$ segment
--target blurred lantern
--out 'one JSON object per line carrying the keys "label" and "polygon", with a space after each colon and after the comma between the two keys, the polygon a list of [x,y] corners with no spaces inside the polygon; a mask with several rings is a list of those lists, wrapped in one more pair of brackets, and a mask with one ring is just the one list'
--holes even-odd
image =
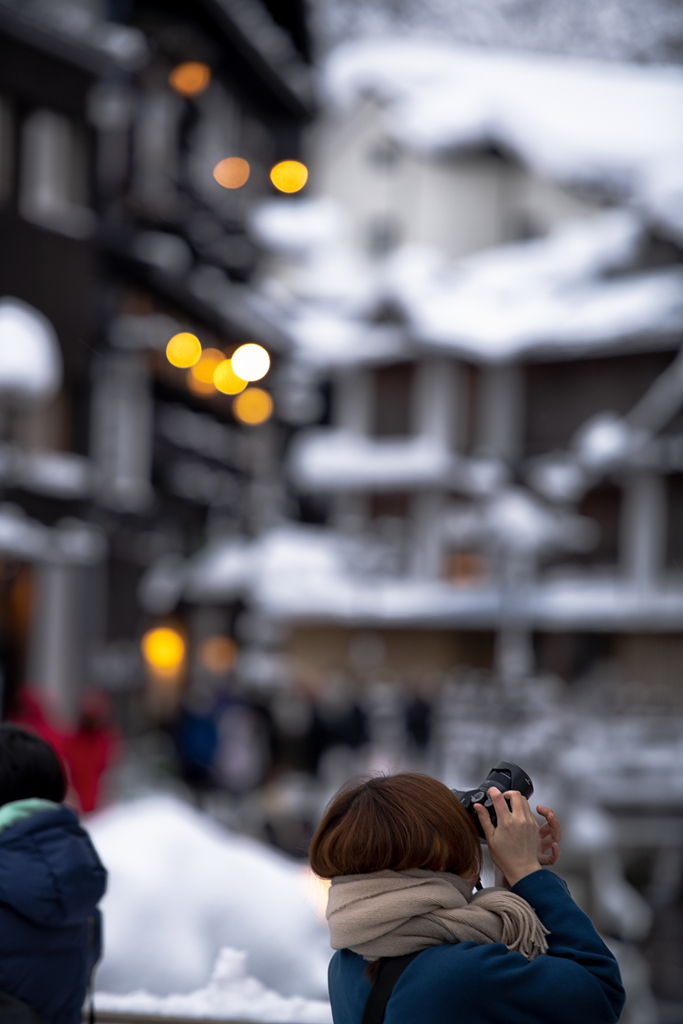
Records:
{"label": "blurred lantern", "polygon": [[243,424],[256,425],[263,423],[269,419],[273,410],[273,403],[269,393],[259,388],[247,388],[233,401],[233,411],[235,415]]}
{"label": "blurred lantern", "polygon": [[234,353],[231,361],[233,370],[236,375],[246,381],[256,381],[265,376],[270,366],[270,358],[266,349],[254,342],[240,346]]}
{"label": "blurred lantern", "polygon": [[176,66],[170,73],[168,79],[171,88],[182,96],[189,97],[198,96],[206,90],[211,80],[211,70],[208,65],[200,62],[185,62]]}
{"label": "blurred lantern", "polygon": [[210,348],[203,351],[199,360],[191,369],[188,374],[188,385],[194,393],[202,395],[212,394],[215,390],[214,379],[215,370],[225,359],[224,353],[218,349]]}
{"label": "blurred lantern", "polygon": [[295,193],[301,190],[306,184],[308,177],[308,170],[305,165],[297,161],[287,160],[279,163],[274,166],[270,173],[270,177],[273,184],[279,191],[286,193]]}
{"label": "blurred lantern", "polygon": [[178,631],[169,627],[157,627],[145,633],[141,642],[142,655],[147,665],[155,676],[163,679],[172,680],[177,678],[183,665],[185,657],[185,641]]}
{"label": "blurred lantern", "polygon": [[224,359],[215,369],[213,378],[213,382],[217,390],[225,394],[237,394],[244,390],[247,385],[247,381],[236,374],[234,370],[230,359]]}
{"label": "blurred lantern", "polygon": [[38,310],[18,299],[5,298],[0,300],[0,396],[12,397],[26,402],[46,401],[54,397],[61,387],[63,367],[61,351],[55,330],[49,320]]}
{"label": "blurred lantern", "polygon": [[222,160],[216,165],[213,171],[213,178],[222,186],[229,189],[236,189],[242,187],[248,180],[250,173],[250,165],[245,159],[238,157],[230,157]]}
{"label": "blurred lantern", "polygon": [[182,332],[173,336],[167,344],[166,353],[167,358],[172,365],[179,368],[186,368],[194,366],[201,357],[202,349],[199,339],[194,335],[188,332]]}
{"label": "blurred lantern", "polygon": [[237,644],[230,637],[222,636],[211,636],[202,641],[198,649],[198,659],[203,668],[214,674],[225,674],[234,666],[238,652]]}

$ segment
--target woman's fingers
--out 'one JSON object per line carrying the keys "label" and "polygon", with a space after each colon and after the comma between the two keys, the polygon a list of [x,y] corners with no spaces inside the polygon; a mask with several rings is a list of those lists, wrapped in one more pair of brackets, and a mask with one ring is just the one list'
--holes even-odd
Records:
{"label": "woman's fingers", "polygon": [[560,858],[559,842],[561,838],[561,828],[558,818],[551,809],[543,805],[537,805],[537,812],[547,820],[540,828],[538,858],[540,863],[544,865],[554,865]]}
{"label": "woman's fingers", "polygon": [[543,825],[542,830],[548,829],[548,833],[552,835],[553,841],[558,842],[561,840],[561,827],[556,815],[550,808],[539,804],[536,809],[539,814],[546,818],[546,824]]}
{"label": "woman's fingers", "polygon": [[539,853],[538,857],[539,863],[545,866],[548,865],[554,865],[560,858],[560,850],[558,844],[553,842],[550,848],[543,852]]}
{"label": "woman's fingers", "polygon": [[485,823],[481,813],[477,810],[482,826],[487,825],[486,836],[492,861],[512,884],[540,867],[537,857],[539,838],[539,827],[524,797],[517,791],[508,791],[504,795],[495,787],[490,787],[488,791],[497,819],[497,828],[490,827],[490,822]]}
{"label": "woman's fingers", "polygon": [[488,810],[485,809],[482,804],[476,803],[473,805],[476,812],[487,842],[490,840],[495,830],[490,817]]}

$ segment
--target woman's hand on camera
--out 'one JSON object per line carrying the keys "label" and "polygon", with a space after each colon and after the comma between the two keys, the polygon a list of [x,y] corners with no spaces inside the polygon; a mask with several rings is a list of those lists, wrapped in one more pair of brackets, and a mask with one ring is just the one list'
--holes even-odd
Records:
{"label": "woman's hand on camera", "polygon": [[537,805],[536,809],[539,814],[547,820],[539,829],[538,860],[541,866],[555,865],[560,857],[559,842],[561,838],[561,828],[557,817],[551,809],[542,805]]}
{"label": "woman's hand on camera", "polygon": [[[527,801],[518,791],[511,791],[506,794],[508,801],[497,788],[492,787],[487,791],[493,803],[497,819],[497,827],[493,826],[488,811],[480,804],[474,805],[486,839],[493,864],[500,870],[509,883],[513,885],[527,875],[540,869],[539,854],[542,850],[542,844],[548,847],[547,838],[541,839],[540,830]],[[552,827],[549,817],[544,828],[549,828],[552,837]],[[558,831],[559,825],[552,815]],[[551,838],[551,843],[556,845],[555,840]]]}

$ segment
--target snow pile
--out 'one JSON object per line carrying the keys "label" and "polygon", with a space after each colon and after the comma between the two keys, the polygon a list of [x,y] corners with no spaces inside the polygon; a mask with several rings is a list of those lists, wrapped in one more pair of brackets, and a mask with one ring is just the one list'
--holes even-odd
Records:
{"label": "snow pile", "polygon": [[660,216],[671,218],[671,227],[683,226],[683,212],[675,201],[683,184],[683,72],[680,68],[621,65],[451,46],[400,39],[373,39],[349,43],[336,49],[329,58],[324,77],[325,90],[334,104],[347,109],[371,93],[385,105],[387,131],[399,144],[425,154],[496,144],[510,151],[542,175],[569,183],[604,187],[655,207]]}
{"label": "snow pile", "polygon": [[258,980],[246,974],[247,958],[245,952],[226,947],[220,951],[208,985],[203,988],[187,994],[163,996],[155,996],[141,990],[123,996],[97,992],[96,1004],[98,1011],[130,1012],[171,1016],[211,1017],[236,1019],[284,1024],[331,1024],[332,1018],[329,1003],[323,1000],[313,1000],[295,996],[285,997],[267,988]]}
{"label": "snow pile", "polygon": [[[326,969],[331,954],[326,926],[317,915],[307,887],[307,870],[251,839],[234,835],[173,797],[151,796],[108,809],[89,820],[88,827],[94,843],[109,872],[109,887],[102,904],[105,921],[105,957],[96,974],[99,990],[124,994],[141,988],[158,995],[190,992],[207,985],[217,956],[224,947],[243,950],[259,982],[288,996],[324,997],[326,993]],[[235,999],[252,983],[234,962],[224,958],[207,991],[227,983]],[[262,992],[266,1004],[272,996]]]}

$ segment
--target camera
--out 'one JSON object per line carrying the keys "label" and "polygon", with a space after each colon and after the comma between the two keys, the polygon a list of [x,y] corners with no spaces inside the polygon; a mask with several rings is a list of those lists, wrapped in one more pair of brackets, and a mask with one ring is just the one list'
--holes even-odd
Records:
{"label": "camera", "polygon": [[515,789],[528,799],[533,793],[534,788],[531,780],[527,773],[519,766],[511,762],[500,761],[491,769],[482,783],[474,789],[465,791],[452,790],[465,808],[472,816],[481,837],[485,838],[480,822],[474,807],[474,803],[479,803],[489,812],[493,826],[497,825],[496,813],[491,799],[487,792],[488,788],[494,786],[502,793]]}

